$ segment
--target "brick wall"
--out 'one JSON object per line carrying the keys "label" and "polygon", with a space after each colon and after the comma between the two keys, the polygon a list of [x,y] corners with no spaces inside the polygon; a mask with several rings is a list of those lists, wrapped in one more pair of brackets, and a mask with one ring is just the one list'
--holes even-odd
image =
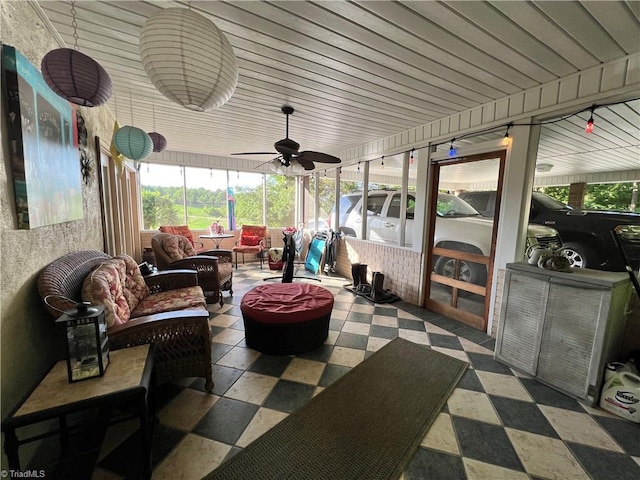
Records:
{"label": "brick wall", "polygon": [[385,277],[384,288],[389,290],[408,303],[418,305],[419,300],[420,270],[423,255],[405,249],[377,243],[364,241],[349,237],[343,237],[340,242],[336,267],[336,272],[351,280],[351,263],[368,264],[368,281],[371,281],[372,272],[377,271],[383,273]]}

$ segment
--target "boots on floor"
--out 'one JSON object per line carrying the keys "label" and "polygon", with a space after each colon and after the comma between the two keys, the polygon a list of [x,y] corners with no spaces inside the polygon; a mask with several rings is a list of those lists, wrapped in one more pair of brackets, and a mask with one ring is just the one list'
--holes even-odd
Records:
{"label": "boots on floor", "polygon": [[353,282],[353,289],[357,288],[360,283],[360,263],[356,263],[351,265],[351,269]]}
{"label": "boots on floor", "polygon": [[384,287],[384,275],[380,272],[373,272],[372,277],[372,290],[371,297],[374,302],[383,300],[385,297],[384,290],[383,285]]}
{"label": "boots on floor", "polygon": [[368,283],[367,278],[368,265],[366,264],[360,264],[360,268],[359,270],[360,276],[359,283],[362,285],[369,285],[369,281]]}
{"label": "boots on floor", "polygon": [[371,287],[367,279],[367,270],[368,264],[359,264],[359,284],[356,288],[357,293],[360,293],[366,295],[371,295]]}

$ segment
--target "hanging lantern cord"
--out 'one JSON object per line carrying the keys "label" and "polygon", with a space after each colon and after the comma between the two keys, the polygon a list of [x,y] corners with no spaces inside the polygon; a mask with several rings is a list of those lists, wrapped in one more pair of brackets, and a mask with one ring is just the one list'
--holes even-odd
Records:
{"label": "hanging lantern cord", "polygon": [[72,18],[73,36],[72,34],[74,41],[74,50],[78,51],[78,44],[77,23],[76,18],[75,1],[71,1],[71,12]]}

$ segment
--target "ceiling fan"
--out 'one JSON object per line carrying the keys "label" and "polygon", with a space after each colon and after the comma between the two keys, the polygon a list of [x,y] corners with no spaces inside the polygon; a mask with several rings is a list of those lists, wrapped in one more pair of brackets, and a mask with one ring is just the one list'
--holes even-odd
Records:
{"label": "ceiling fan", "polygon": [[323,163],[339,163],[342,161],[337,157],[323,153],[312,151],[299,151],[300,145],[289,137],[289,116],[293,114],[294,108],[290,106],[284,106],[280,109],[286,116],[286,137],[274,143],[275,152],[253,152],[231,153],[231,155],[278,155],[276,158],[266,163],[278,161],[282,167],[290,167],[292,160],[296,162],[306,170],[313,170],[315,166],[314,162]]}

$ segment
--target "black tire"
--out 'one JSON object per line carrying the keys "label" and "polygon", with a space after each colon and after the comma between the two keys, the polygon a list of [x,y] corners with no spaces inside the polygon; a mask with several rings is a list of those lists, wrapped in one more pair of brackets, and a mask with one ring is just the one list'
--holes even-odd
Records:
{"label": "black tire", "polygon": [[576,268],[593,268],[595,265],[595,256],[592,250],[584,245],[576,242],[568,242],[563,245],[563,255],[568,258],[570,266]]}
{"label": "black tire", "polygon": [[[460,276],[459,280],[478,285],[485,286],[487,281],[487,275],[486,268],[481,264],[463,261],[461,261]],[[455,259],[447,257],[439,257],[435,264],[434,269],[435,273],[452,279],[454,275],[454,269]]]}

